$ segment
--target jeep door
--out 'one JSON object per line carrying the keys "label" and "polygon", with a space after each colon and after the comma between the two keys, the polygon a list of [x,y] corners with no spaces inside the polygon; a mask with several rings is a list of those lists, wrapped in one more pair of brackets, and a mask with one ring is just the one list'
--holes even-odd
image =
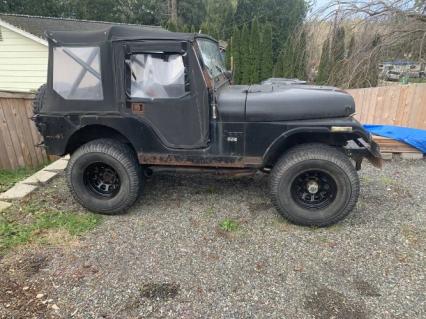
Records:
{"label": "jeep door", "polygon": [[125,64],[124,71],[125,75],[126,105],[130,112],[142,122],[153,130],[164,145],[170,148],[183,149],[193,149],[206,147],[209,140],[209,95],[202,76],[193,48],[189,42],[173,41],[149,41],[145,42],[131,42],[124,46],[125,52]]}

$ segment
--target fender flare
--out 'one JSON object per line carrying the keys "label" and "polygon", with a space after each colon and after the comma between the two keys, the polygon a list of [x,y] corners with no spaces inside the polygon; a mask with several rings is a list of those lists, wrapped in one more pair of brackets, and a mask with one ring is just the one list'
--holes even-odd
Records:
{"label": "fender flare", "polygon": [[313,134],[317,133],[336,134],[346,134],[351,136],[354,138],[358,137],[362,138],[369,143],[371,142],[371,137],[368,132],[364,131],[361,127],[353,127],[353,131],[349,133],[332,132],[329,126],[307,126],[305,127],[301,127],[293,128],[285,132],[276,138],[265,151],[262,158],[264,164],[268,163],[268,162],[280,149],[289,139],[297,135],[302,134]]}

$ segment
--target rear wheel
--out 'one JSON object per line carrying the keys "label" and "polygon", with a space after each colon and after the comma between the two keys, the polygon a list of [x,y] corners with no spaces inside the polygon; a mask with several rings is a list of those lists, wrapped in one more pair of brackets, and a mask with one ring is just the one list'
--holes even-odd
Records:
{"label": "rear wheel", "polygon": [[136,200],[142,187],[143,179],[141,169],[134,154],[130,148],[126,145],[110,139],[99,139],[88,143],[80,147],[72,156],[69,162],[66,173],[68,185],[75,199],[83,206],[91,211],[106,214],[117,214],[125,212]]}
{"label": "rear wheel", "polygon": [[284,155],[274,167],[271,178],[271,190],[272,200],[279,213],[292,222],[300,225],[311,226],[327,226],[335,223],[346,217],[355,207],[359,194],[359,180],[356,170],[347,156],[335,148],[320,144],[305,144],[294,148]]}

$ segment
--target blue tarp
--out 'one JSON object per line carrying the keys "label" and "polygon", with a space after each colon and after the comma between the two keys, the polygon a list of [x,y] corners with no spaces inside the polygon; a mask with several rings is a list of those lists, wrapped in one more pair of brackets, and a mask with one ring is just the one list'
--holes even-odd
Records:
{"label": "blue tarp", "polygon": [[396,126],[380,125],[364,125],[365,129],[371,133],[376,135],[389,138],[406,143],[424,153],[426,153],[426,130],[424,130],[409,128]]}

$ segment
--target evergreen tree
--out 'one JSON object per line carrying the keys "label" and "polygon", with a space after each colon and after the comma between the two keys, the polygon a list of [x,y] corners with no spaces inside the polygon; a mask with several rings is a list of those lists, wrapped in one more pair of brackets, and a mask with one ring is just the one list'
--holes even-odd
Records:
{"label": "evergreen tree", "polygon": [[234,75],[234,83],[236,84],[240,84],[241,82],[241,57],[240,50],[241,42],[240,40],[241,36],[240,32],[237,27],[234,27],[234,29],[232,39],[232,45],[231,52],[233,63],[232,68]]}
{"label": "evergreen tree", "polygon": [[[187,24],[195,26],[199,28],[203,21],[205,21],[206,15],[206,8],[205,1],[195,0],[179,0],[177,5],[178,11],[178,15],[179,23]],[[163,2],[165,3],[168,1],[149,0],[159,3]]]}
{"label": "evergreen tree", "polygon": [[368,73],[366,79],[366,83],[364,87],[374,87],[378,85],[378,81],[379,73],[378,69],[379,59],[379,52],[377,51],[377,47],[379,46],[381,42],[381,37],[377,34],[376,34],[373,39],[371,45],[371,50],[373,53],[370,61],[368,61]]}
{"label": "evergreen tree", "polygon": [[200,27],[201,31],[201,33],[208,35],[210,35],[210,26],[208,22],[206,21],[202,23]]}
{"label": "evergreen tree", "polygon": [[260,74],[260,68],[262,49],[260,46],[260,40],[259,27],[257,19],[255,19],[252,24],[251,30],[250,41],[250,83],[254,84],[259,82]]}
{"label": "evergreen tree", "polygon": [[336,32],[335,36],[333,38],[331,49],[331,60],[333,65],[341,61],[345,58],[345,32],[344,27],[339,27]]}
{"label": "evergreen tree", "polygon": [[267,24],[265,28],[263,30],[263,34],[261,44],[261,51],[262,55],[261,60],[261,72],[260,79],[261,81],[270,78],[272,75],[273,60],[272,51],[272,28],[270,24]]}
{"label": "evergreen tree", "polygon": [[177,32],[178,30],[178,26],[175,24],[170,20],[169,20],[166,26],[166,29],[173,32]]}
{"label": "evergreen tree", "polygon": [[282,48],[282,44],[285,43],[293,32],[296,26],[303,22],[304,19],[307,12],[307,2],[304,0],[238,0],[234,18],[234,20],[237,25],[241,25],[245,23],[250,23],[253,19],[257,17],[261,25],[263,25],[270,21],[273,32],[273,52],[274,62],[277,61],[277,58]]}
{"label": "evergreen tree", "polygon": [[232,1],[234,0],[204,0],[206,3],[206,10],[207,12],[206,19],[211,25],[212,29],[214,29],[218,39],[228,39],[231,37],[233,29],[233,25],[234,7]]}
{"label": "evergreen tree", "polygon": [[241,76],[240,80],[242,84],[249,84],[251,79],[251,64],[250,41],[250,33],[248,28],[246,24],[243,27],[240,40],[240,50]]}
{"label": "evergreen tree", "polygon": [[226,49],[225,58],[225,65],[227,70],[231,70],[232,68],[232,59],[233,43],[233,38],[231,37],[232,38],[228,40],[228,45]]}
{"label": "evergreen tree", "polygon": [[340,84],[342,80],[344,72],[343,66],[345,57],[345,32],[344,27],[340,26],[336,31],[331,43],[331,53],[330,60],[331,76],[329,79],[328,84],[334,85],[336,86]]}
{"label": "evergreen tree", "polygon": [[283,72],[284,66],[283,67],[284,55],[285,55],[283,51],[282,50],[278,57],[273,69],[273,77],[282,77],[284,76]]}
{"label": "evergreen tree", "polygon": [[283,77],[290,78],[294,78],[295,58],[293,43],[291,41],[287,41],[287,42],[282,51],[282,53],[280,57],[281,61],[281,63],[280,67],[282,68],[281,72],[281,76]]}
{"label": "evergreen tree", "polygon": [[306,49],[306,35],[305,31],[301,31],[300,33],[298,32],[284,44],[283,48],[277,62],[275,69],[275,73],[281,77],[292,78],[305,79],[306,77],[307,56]]}
{"label": "evergreen tree", "polygon": [[330,73],[330,43],[329,39],[326,39],[324,43],[322,48],[322,52],[316,80],[316,83],[322,85],[327,83]]}
{"label": "evergreen tree", "polygon": [[184,24],[180,24],[179,26],[178,24],[178,30],[179,32],[188,33],[190,30],[188,26],[189,25]]}
{"label": "evergreen tree", "polygon": [[297,40],[296,44],[296,48],[294,52],[295,61],[294,66],[293,77],[300,79],[306,79],[307,77],[306,71],[307,63],[306,41],[306,32],[302,31],[299,38]]}

